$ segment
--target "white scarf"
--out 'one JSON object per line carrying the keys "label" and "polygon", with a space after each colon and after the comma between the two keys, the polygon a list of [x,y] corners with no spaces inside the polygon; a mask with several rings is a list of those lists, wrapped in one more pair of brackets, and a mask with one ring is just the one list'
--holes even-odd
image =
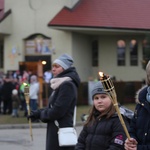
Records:
{"label": "white scarf", "polygon": [[53,90],[57,89],[63,82],[68,81],[69,81],[73,80],[69,77],[63,77],[61,78],[55,78],[50,80],[50,84],[52,85],[50,85]]}

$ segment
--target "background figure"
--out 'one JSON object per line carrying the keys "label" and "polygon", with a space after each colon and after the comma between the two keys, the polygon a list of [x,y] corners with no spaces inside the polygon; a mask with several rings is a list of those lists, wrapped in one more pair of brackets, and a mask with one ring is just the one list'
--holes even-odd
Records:
{"label": "background figure", "polygon": [[0,115],[2,112],[2,101],[3,103],[2,96],[2,89],[3,81],[0,77]]}
{"label": "background figure", "polygon": [[52,89],[50,87],[50,81],[53,77],[52,72],[51,70],[46,70],[48,71],[44,72],[44,79],[45,83],[44,84],[45,96],[46,100],[48,100],[48,96],[52,93]]}
{"label": "background figure", "polygon": [[19,88],[19,96],[21,103],[21,109],[24,110],[24,115],[26,118],[27,114],[27,109],[26,102],[24,94],[24,91],[25,83],[29,86],[28,80],[27,79],[23,79],[25,80],[22,80]]}
{"label": "background figure", "polygon": [[45,72],[44,75],[44,81],[49,84],[51,79],[52,79],[52,74],[51,70],[49,70]]}
{"label": "background figure", "polygon": [[32,75],[30,79],[29,95],[30,99],[30,104],[31,110],[37,110],[38,99],[39,89],[39,83],[37,81],[37,76],[36,75]]}
{"label": "background figure", "polygon": [[20,100],[18,95],[18,91],[15,89],[13,90],[12,91],[12,117],[19,117],[18,110],[19,110]]}
{"label": "background figure", "polygon": [[129,133],[131,137],[131,139],[127,139],[125,143],[125,149],[128,150],[149,150],[150,148],[150,112],[150,61],[149,61],[146,67],[147,83],[147,85],[141,88],[137,93],[136,98],[136,102],[137,104],[135,110],[134,116],[132,120],[131,121],[130,127],[129,129]]}
{"label": "background figure", "polygon": [[30,79],[33,74],[31,70],[29,71],[28,72],[28,81],[30,84]]}
{"label": "background figure", "polygon": [[13,73],[13,77],[14,79],[18,79],[18,81],[20,77],[21,79],[21,75],[19,70],[18,70]]}
{"label": "background figure", "polygon": [[22,79],[24,80],[28,80],[29,76],[28,72],[25,70],[23,72]]}
{"label": "background figure", "polygon": [[19,80],[20,79],[14,78],[12,79],[12,83],[15,89],[19,90],[20,85]]}
{"label": "background figure", "polygon": [[63,54],[57,59],[53,62],[52,70],[53,76],[54,77],[51,81],[51,87],[53,91],[49,99],[49,103],[47,107],[44,109],[39,110],[35,111],[31,111],[31,115],[27,117],[32,119],[32,121],[36,119],[40,119],[42,122],[47,123],[47,129],[46,146],[46,150],[74,150],[74,146],[66,147],[60,147],[58,143],[58,128],[55,124],[55,120],[57,120],[59,124],[60,127],[73,127],[73,118],[74,108],[76,104],[77,100],[77,89],[80,83],[80,79],[77,72],[76,71],[75,67],[72,67],[73,63],[73,61],[72,57],[66,54]]}
{"label": "background figure", "polygon": [[12,85],[11,78],[10,80],[7,76],[4,80],[4,83],[2,87],[2,91],[3,103],[3,114],[7,114],[5,113],[11,114],[12,112],[12,101],[11,97],[12,95],[12,91],[14,88],[13,83]]}
{"label": "background figure", "polygon": [[[104,91],[104,88],[101,82],[102,81],[98,81],[93,88],[92,92],[93,105],[91,111],[79,136],[77,146],[76,144],[75,150],[88,150],[86,149],[95,150],[120,150],[124,150],[124,144],[126,137],[126,136],[116,111],[111,98],[109,94],[109,92]],[[124,118],[126,123],[128,124],[126,119]]]}

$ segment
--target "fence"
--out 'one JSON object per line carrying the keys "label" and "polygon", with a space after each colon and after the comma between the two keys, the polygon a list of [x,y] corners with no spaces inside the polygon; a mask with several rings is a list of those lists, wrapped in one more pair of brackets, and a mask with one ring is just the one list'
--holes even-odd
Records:
{"label": "fence", "polygon": [[[130,103],[134,103],[135,101],[135,97],[136,91],[142,87],[142,82],[137,81],[135,82],[114,82],[115,89],[117,94],[117,99],[120,104]],[[82,82],[79,87],[78,90],[78,96],[77,105],[89,105],[89,83],[87,82]],[[44,83],[43,86],[43,95],[42,93],[43,101],[43,106],[46,106],[48,102],[48,98],[51,93],[52,90],[51,89],[49,85]]]}
{"label": "fence", "polygon": [[[114,84],[117,96],[117,99],[120,104],[130,103],[134,103],[135,101],[135,97],[136,91],[142,87],[142,82],[137,81],[135,82],[114,82]],[[77,104],[80,105],[88,105],[90,100],[89,101],[89,97],[88,94],[89,96],[88,84],[90,83],[86,82],[82,82],[80,85],[79,89],[78,90],[78,99]]]}

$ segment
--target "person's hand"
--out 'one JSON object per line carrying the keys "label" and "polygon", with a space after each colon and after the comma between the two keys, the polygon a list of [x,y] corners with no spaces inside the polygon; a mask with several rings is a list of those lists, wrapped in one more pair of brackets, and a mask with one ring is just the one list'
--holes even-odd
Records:
{"label": "person's hand", "polygon": [[129,138],[131,139],[126,139],[125,144],[124,143],[125,150],[137,150],[137,144],[138,144],[136,140],[133,138]]}
{"label": "person's hand", "polygon": [[30,118],[32,122],[33,120],[33,122],[39,119],[39,111],[31,111],[30,115],[27,116],[28,121]]}
{"label": "person's hand", "polygon": [[35,115],[31,113],[30,115],[27,115],[27,119],[29,122],[30,118],[32,122],[36,120],[37,120],[35,116],[33,116]]}

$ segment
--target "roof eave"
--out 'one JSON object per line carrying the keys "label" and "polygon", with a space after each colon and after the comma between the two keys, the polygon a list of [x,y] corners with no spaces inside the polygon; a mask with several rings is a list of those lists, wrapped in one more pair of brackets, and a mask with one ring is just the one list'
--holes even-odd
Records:
{"label": "roof eave", "polygon": [[12,33],[12,15],[11,10],[8,10],[1,19],[0,22],[0,34],[9,35]]}
{"label": "roof eave", "polygon": [[58,30],[71,31],[86,31],[90,32],[88,31],[95,32],[93,31],[98,32],[109,32],[120,33],[118,32],[123,33],[123,32],[128,33],[133,33],[142,34],[146,34],[150,33],[150,29],[145,29],[129,28],[120,28],[104,27],[92,27],[88,26],[90,27],[86,26],[68,26],[64,25],[66,26],[62,25],[61,26],[59,25],[49,25],[50,28]]}

